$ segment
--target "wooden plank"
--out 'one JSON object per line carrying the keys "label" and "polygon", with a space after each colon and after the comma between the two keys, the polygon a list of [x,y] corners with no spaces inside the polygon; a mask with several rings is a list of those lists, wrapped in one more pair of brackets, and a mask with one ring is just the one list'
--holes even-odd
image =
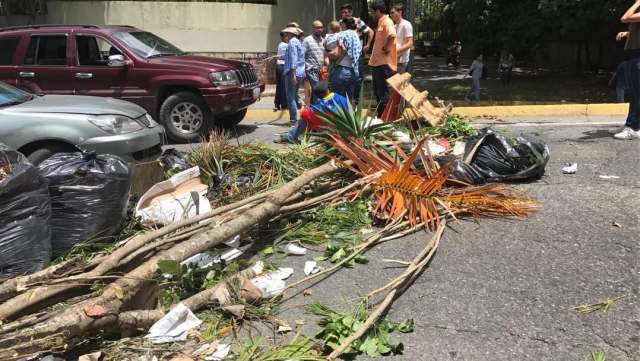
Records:
{"label": "wooden plank", "polygon": [[411,83],[411,75],[407,73],[402,74],[397,74],[388,79],[387,81],[392,88],[401,95],[404,100],[409,104],[410,104],[415,115],[423,118],[431,124],[431,125],[436,126],[442,123],[448,114],[447,110],[443,108],[434,106],[428,99],[428,91],[419,92]]}

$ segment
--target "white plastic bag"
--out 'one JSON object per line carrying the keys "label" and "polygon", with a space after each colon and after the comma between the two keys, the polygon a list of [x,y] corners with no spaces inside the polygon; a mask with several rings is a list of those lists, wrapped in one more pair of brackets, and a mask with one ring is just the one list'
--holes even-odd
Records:
{"label": "white plastic bag", "polygon": [[187,337],[188,331],[201,325],[202,321],[198,319],[188,307],[182,303],[178,303],[172,310],[159,320],[149,329],[149,333],[145,337],[155,344],[180,341],[185,341]]}

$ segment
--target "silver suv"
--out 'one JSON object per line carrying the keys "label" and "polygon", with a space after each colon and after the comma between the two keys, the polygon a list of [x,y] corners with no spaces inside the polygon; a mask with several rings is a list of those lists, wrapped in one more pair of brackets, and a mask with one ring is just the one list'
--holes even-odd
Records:
{"label": "silver suv", "polygon": [[106,153],[121,156],[127,161],[138,162],[157,158],[164,142],[164,130],[143,108],[128,102],[111,98],[82,96],[49,95],[41,96],[30,94],[0,81],[0,142],[25,154],[33,164],[38,164],[52,155],[59,152],[94,151],[99,154]]}

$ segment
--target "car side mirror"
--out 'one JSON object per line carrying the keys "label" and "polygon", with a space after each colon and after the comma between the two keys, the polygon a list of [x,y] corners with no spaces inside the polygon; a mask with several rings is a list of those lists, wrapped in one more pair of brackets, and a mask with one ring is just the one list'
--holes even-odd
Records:
{"label": "car side mirror", "polygon": [[112,55],[108,57],[108,66],[111,67],[125,67],[127,64],[127,62],[123,55],[118,54],[116,55]]}

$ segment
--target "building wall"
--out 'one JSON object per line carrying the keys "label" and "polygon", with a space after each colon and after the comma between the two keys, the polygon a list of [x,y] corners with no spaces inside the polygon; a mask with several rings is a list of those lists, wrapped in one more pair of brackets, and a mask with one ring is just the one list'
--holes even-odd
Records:
{"label": "building wall", "polygon": [[[79,1],[49,0],[46,23],[79,24],[115,24],[132,25],[156,33],[186,51],[204,53],[260,53],[274,51],[279,41],[279,32],[288,22],[295,21],[302,25],[305,31],[309,33],[311,22],[315,19],[332,20],[333,0],[278,0],[276,5],[211,2],[139,1]],[[346,1],[336,0],[336,8]]]}

